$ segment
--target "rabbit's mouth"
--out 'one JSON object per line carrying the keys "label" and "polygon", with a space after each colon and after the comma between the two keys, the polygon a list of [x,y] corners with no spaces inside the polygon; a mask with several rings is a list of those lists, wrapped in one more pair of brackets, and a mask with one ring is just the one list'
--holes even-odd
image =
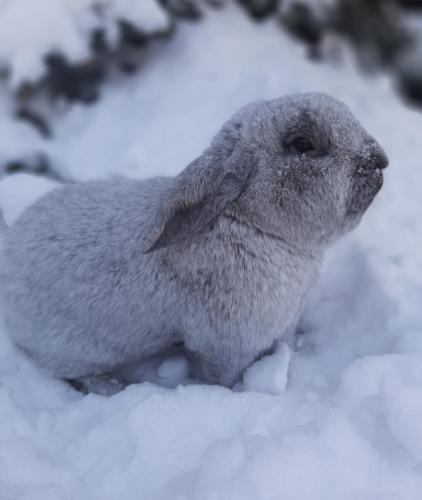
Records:
{"label": "rabbit's mouth", "polygon": [[378,167],[372,168],[368,168],[367,166],[363,168],[359,167],[351,179],[351,184],[349,200],[347,204],[346,216],[358,216],[363,214],[371,204],[375,197],[382,187],[383,183],[383,169]]}

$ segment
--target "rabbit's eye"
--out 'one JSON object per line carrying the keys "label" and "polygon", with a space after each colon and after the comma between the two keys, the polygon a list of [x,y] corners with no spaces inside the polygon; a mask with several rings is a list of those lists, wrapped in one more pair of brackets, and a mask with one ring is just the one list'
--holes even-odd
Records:
{"label": "rabbit's eye", "polygon": [[311,151],[315,150],[315,148],[312,142],[308,139],[304,137],[297,137],[297,138],[293,140],[291,144],[293,149],[297,152],[302,154]]}

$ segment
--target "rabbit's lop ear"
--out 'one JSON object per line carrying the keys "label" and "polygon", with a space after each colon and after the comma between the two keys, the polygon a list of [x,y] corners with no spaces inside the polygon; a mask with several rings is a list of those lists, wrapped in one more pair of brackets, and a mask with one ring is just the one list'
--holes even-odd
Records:
{"label": "rabbit's lop ear", "polygon": [[152,218],[142,245],[144,252],[152,251],[174,244],[188,241],[208,228],[216,217],[223,212],[227,205],[238,197],[246,187],[251,173],[250,162],[247,153],[237,149],[235,143],[228,149],[213,145],[176,177],[168,190],[164,193]]}

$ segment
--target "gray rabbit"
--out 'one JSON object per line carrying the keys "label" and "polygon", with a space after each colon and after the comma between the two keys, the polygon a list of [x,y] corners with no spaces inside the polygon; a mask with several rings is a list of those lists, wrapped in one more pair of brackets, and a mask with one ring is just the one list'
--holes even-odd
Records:
{"label": "gray rabbit", "polygon": [[230,387],[239,380],[244,370],[276,341],[284,337],[303,309],[306,293],[316,277],[326,247],[357,225],[382,185],[384,168],[389,164],[385,153],[342,103],[324,94],[306,93],[253,103],[242,109],[226,123],[205,152],[175,177],[159,177],[144,181],[114,179],[67,185],[53,190],[24,212],[14,225],[3,231],[0,267],[0,304],[10,337],[21,350],[55,376],[79,382],[88,391],[111,394],[122,388],[124,384],[108,375],[126,363],[135,362],[180,341],[199,358],[206,380]]}

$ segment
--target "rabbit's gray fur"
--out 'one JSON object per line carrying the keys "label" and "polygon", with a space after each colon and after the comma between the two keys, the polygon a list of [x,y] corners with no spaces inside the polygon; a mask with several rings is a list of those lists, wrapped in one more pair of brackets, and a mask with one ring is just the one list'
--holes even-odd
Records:
{"label": "rabbit's gray fur", "polygon": [[[5,234],[0,275],[1,304],[10,336],[23,351],[57,377],[77,379],[103,374],[181,341],[200,358],[207,380],[232,387],[246,367],[284,335],[303,308],[306,293],[316,276],[325,247],[356,225],[383,183],[381,169],[387,165],[385,153],[343,104],[325,94],[309,93],[249,104],[224,125],[207,150],[175,178],[160,177],[144,181],[117,179],[72,184],[55,189],[28,209]],[[312,141],[315,150],[299,154],[293,144],[298,135]]]}

